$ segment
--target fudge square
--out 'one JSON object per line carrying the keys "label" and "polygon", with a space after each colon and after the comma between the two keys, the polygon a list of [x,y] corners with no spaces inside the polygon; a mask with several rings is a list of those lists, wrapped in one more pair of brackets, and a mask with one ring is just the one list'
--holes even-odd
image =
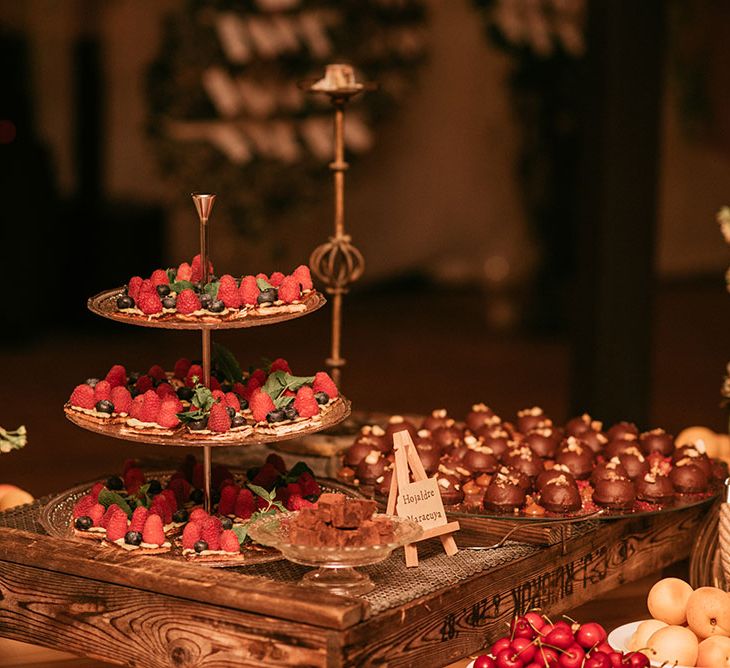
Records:
{"label": "fudge square", "polygon": [[317,503],[320,519],[331,524],[333,527],[347,529],[356,529],[366,520],[370,519],[375,512],[377,507],[375,501],[349,498],[341,494],[331,493],[323,493],[319,498]]}

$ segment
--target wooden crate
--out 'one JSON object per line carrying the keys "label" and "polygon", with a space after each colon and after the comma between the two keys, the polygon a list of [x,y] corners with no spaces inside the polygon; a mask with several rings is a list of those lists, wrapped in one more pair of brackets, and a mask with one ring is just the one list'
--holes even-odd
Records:
{"label": "wooden crate", "polygon": [[16,529],[0,528],[0,635],[107,661],[150,668],[192,666],[221,667],[240,666],[440,666],[478,651],[504,632],[511,615],[538,606],[552,615],[578,605],[625,582],[633,580],[687,557],[707,505],[663,515],[608,522],[565,543],[532,549],[527,556],[463,579],[455,586],[444,587],[375,615],[364,600],[330,595],[293,584],[225,570],[210,569],[148,557],[131,557],[120,551],[99,549],[96,545],[65,541]]}

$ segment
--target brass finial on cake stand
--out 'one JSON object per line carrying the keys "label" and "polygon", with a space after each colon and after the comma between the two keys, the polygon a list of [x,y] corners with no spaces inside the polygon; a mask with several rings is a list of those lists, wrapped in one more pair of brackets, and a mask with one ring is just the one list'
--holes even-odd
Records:
{"label": "brass finial on cake stand", "polygon": [[301,86],[309,92],[328,95],[334,110],[334,161],[328,165],[333,174],[334,192],[334,235],[312,252],[309,263],[312,271],[325,285],[327,293],[332,295],[331,345],[330,355],[326,362],[335,383],[339,386],[341,381],[341,370],[347,362],[341,355],[342,309],[343,295],[348,292],[350,284],[360,278],[364,270],[365,262],[361,253],[351,242],[351,237],[345,232],[344,211],[344,197],[345,173],[349,166],[345,159],[344,127],[345,123],[345,106],[356,94],[376,88],[374,84],[356,82],[352,66],[343,64],[329,64],[323,78],[315,82],[306,82]]}

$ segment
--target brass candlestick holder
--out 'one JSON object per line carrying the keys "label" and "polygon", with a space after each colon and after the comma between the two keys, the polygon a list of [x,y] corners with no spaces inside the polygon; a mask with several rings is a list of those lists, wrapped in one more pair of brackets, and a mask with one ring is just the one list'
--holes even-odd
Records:
{"label": "brass candlestick holder", "polygon": [[348,292],[350,284],[360,278],[364,270],[365,262],[362,254],[351,242],[351,237],[345,232],[344,203],[345,173],[349,167],[345,159],[345,141],[344,137],[345,107],[352,98],[362,92],[374,89],[376,85],[356,82],[352,66],[341,64],[327,65],[325,77],[319,81],[305,83],[302,87],[310,93],[323,94],[329,97],[334,110],[334,161],[328,165],[333,174],[334,194],[334,235],[312,252],[309,263],[312,271],[325,285],[327,293],[332,296],[331,344],[330,355],[326,362],[335,383],[341,385],[341,369],[347,363],[341,354],[342,314],[343,295]]}

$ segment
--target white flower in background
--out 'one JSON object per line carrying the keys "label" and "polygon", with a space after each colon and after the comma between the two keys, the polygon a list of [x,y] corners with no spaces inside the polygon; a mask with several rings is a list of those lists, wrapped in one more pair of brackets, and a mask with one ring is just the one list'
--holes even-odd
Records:
{"label": "white flower in background", "polygon": [[13,450],[23,448],[27,443],[27,434],[25,426],[21,426],[14,431],[8,431],[0,427],[0,453],[7,453]]}
{"label": "white flower in background", "polygon": [[730,207],[724,206],[718,213],[716,219],[719,225],[724,238],[727,243],[730,244]]}

